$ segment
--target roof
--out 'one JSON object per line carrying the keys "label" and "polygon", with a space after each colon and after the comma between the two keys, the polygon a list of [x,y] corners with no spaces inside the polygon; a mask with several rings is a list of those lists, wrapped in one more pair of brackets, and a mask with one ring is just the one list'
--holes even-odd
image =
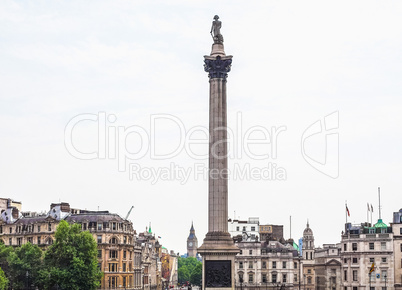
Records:
{"label": "roof", "polygon": [[66,221],[70,222],[83,222],[81,221],[90,222],[108,222],[113,221],[118,222],[122,222],[126,221],[117,214],[101,212],[99,214],[96,212],[90,212],[92,213],[76,214],[72,214],[65,218]]}
{"label": "roof", "polygon": [[383,219],[378,219],[378,222],[373,226],[376,228],[388,228],[388,226],[381,220]]}

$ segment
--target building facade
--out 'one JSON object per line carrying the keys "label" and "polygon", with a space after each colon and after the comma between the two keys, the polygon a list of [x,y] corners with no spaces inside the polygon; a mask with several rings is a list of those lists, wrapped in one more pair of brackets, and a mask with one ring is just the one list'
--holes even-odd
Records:
{"label": "building facade", "polygon": [[[356,225],[349,223],[345,223],[345,231],[342,236],[341,243],[341,250],[340,255],[342,266],[342,282],[345,289],[357,290],[362,289],[368,289],[372,287],[371,289],[382,289],[387,283],[389,287],[394,285],[394,246],[392,228],[387,226],[380,218],[377,223],[373,226],[367,223]],[[370,269],[374,265],[374,271],[370,273]]]}

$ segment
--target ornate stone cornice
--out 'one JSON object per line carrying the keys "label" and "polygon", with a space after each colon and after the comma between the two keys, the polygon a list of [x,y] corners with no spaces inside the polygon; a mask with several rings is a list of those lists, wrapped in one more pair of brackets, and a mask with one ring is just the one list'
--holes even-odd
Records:
{"label": "ornate stone cornice", "polygon": [[217,57],[213,59],[209,58],[205,58],[204,63],[204,70],[209,73],[208,75],[210,79],[215,78],[222,78],[226,80],[228,73],[229,71],[230,73],[232,60],[231,58],[220,59],[222,58],[218,55]]}

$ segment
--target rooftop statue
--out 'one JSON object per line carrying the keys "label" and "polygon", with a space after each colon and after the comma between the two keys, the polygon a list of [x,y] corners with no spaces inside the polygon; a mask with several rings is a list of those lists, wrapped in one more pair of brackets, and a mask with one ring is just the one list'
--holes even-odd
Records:
{"label": "rooftop statue", "polygon": [[219,20],[219,16],[217,15],[214,16],[214,22],[213,20],[211,30],[210,32],[213,38],[215,44],[223,44],[223,37],[220,32],[220,30],[222,26],[222,22],[220,21]]}

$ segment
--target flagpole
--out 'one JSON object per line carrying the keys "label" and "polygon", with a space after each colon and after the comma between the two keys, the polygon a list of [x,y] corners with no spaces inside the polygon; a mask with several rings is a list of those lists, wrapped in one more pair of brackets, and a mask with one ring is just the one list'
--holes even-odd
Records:
{"label": "flagpole", "polygon": [[348,215],[347,210],[347,202],[345,199],[345,210],[346,224],[348,222],[347,219]]}
{"label": "flagpole", "polygon": [[369,223],[369,205],[367,202],[367,223]]}

